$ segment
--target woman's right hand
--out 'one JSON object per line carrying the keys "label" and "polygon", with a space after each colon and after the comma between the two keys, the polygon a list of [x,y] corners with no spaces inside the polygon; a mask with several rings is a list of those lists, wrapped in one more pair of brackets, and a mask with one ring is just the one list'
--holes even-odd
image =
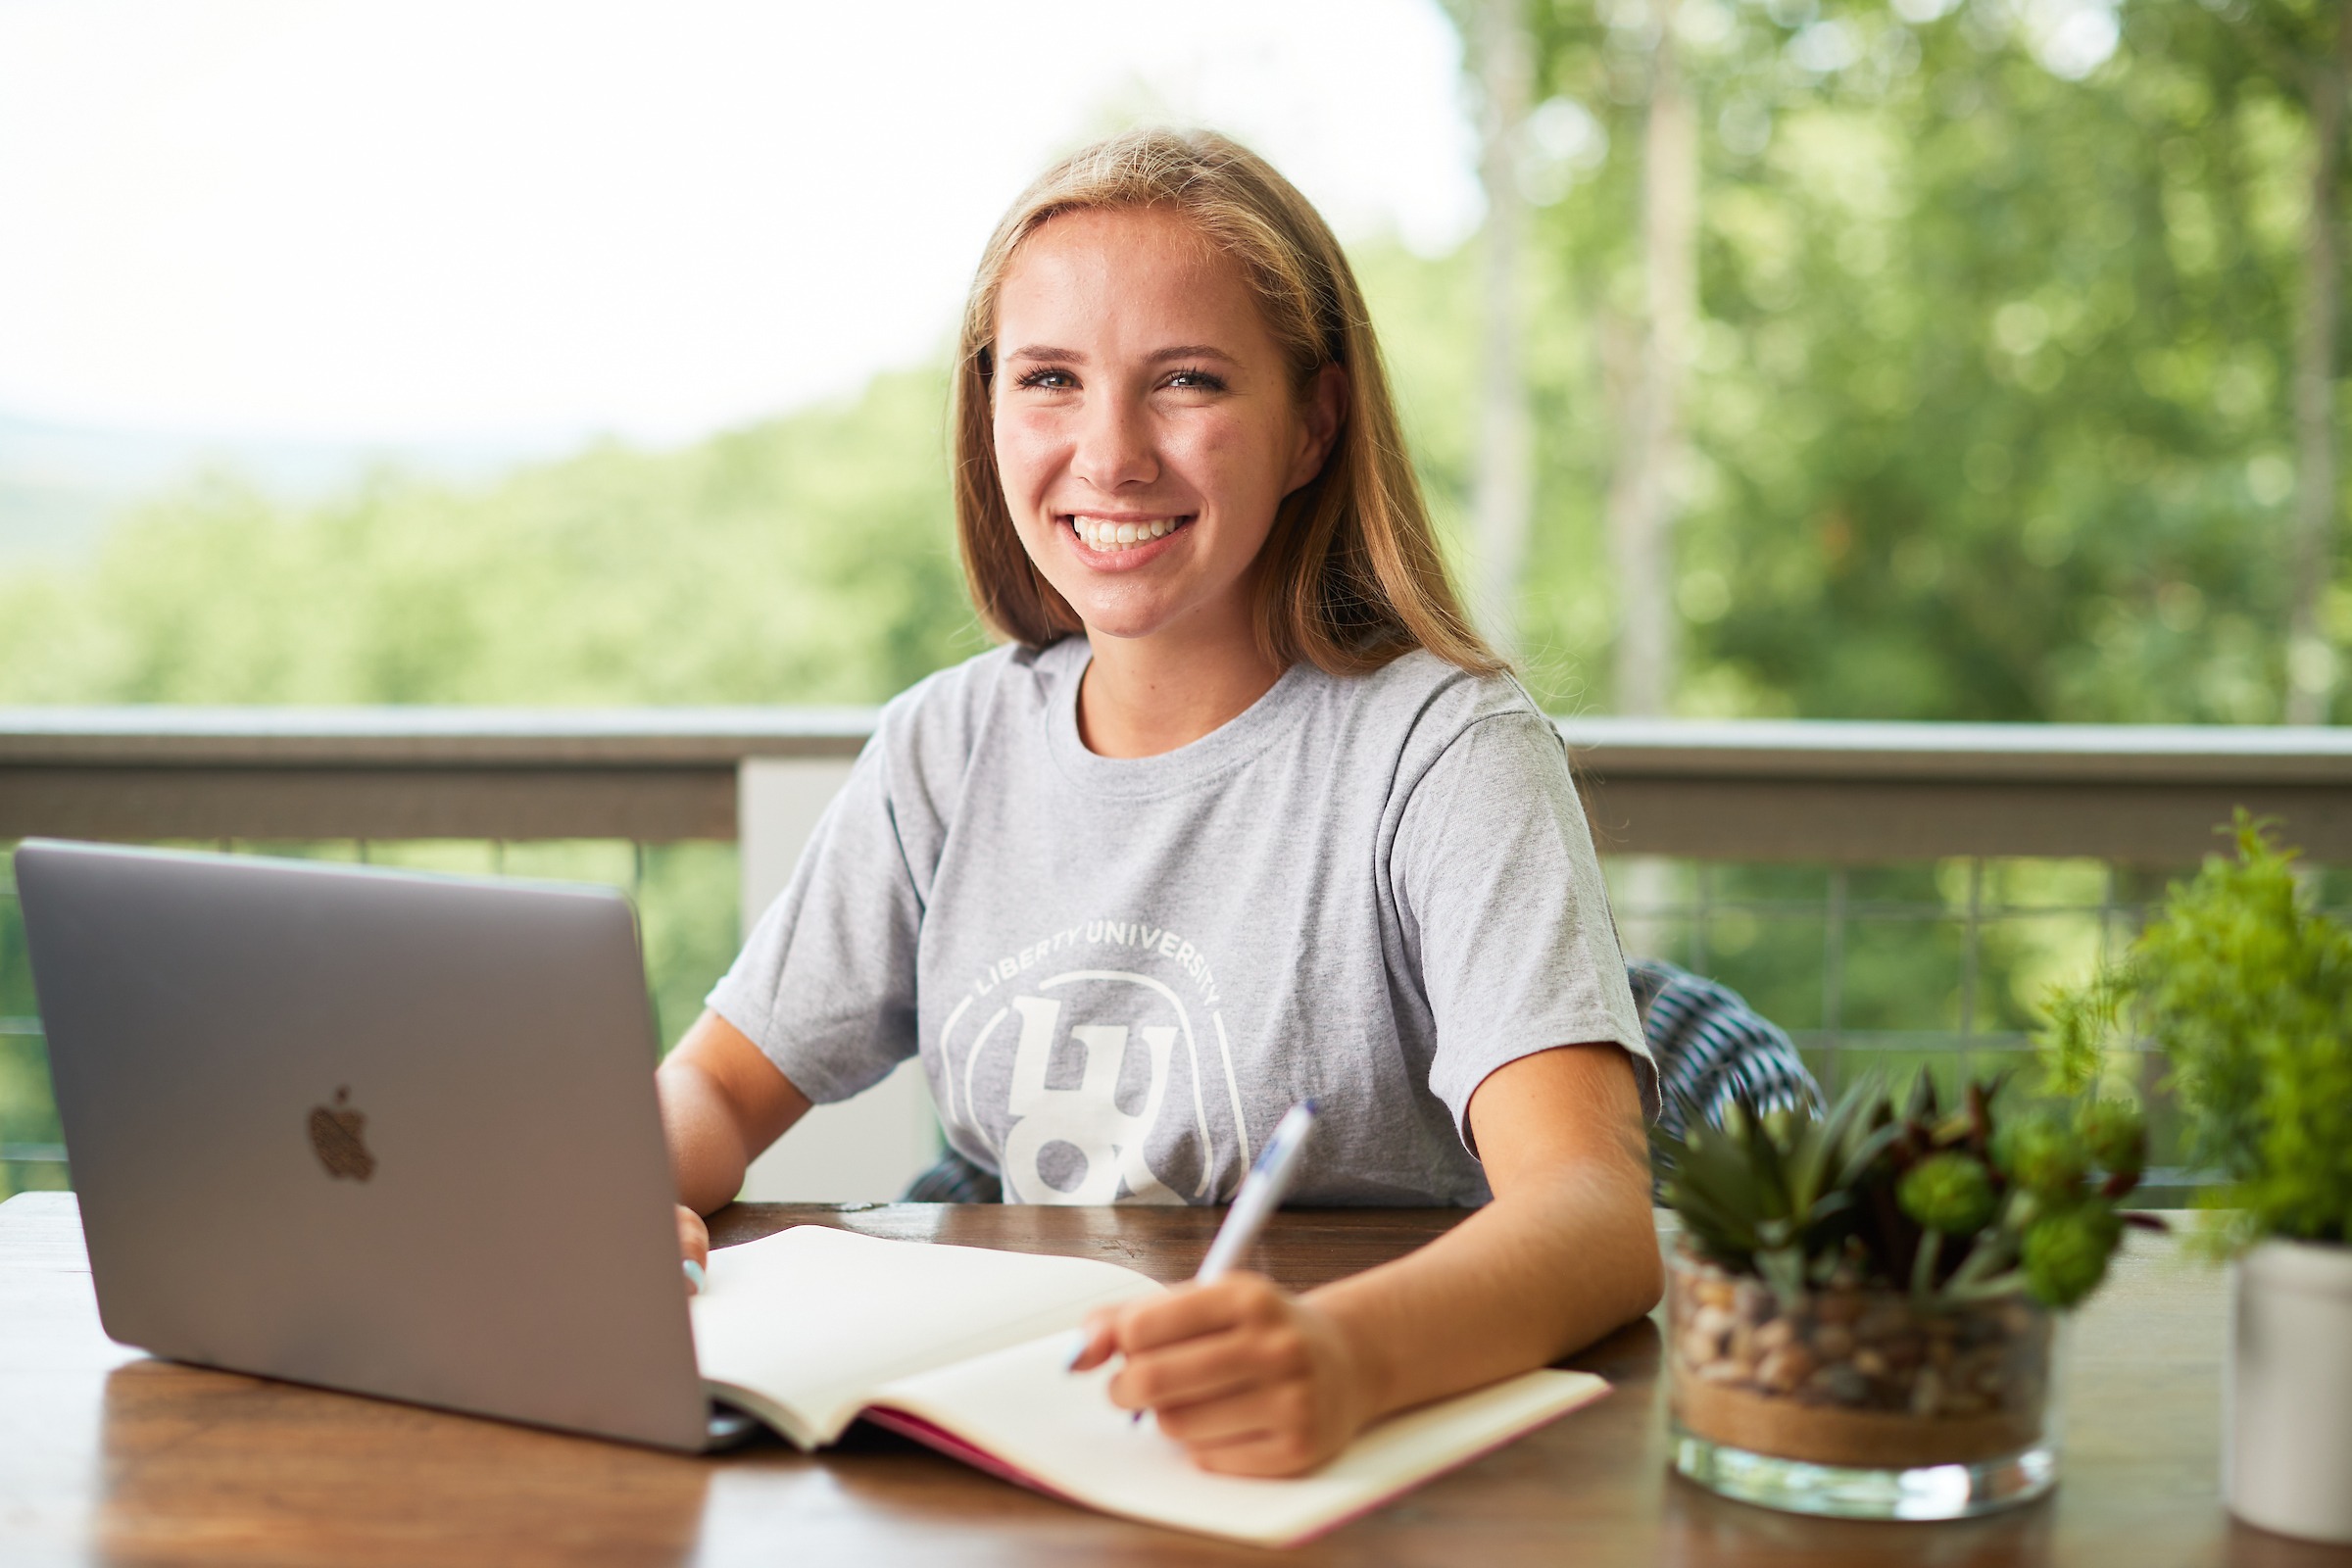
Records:
{"label": "woman's right hand", "polygon": [[710,1246],[707,1226],[702,1216],[681,1203],[676,1208],[678,1232],[682,1258],[690,1267],[685,1271],[688,1295],[698,1294],[701,1280],[708,1266]]}

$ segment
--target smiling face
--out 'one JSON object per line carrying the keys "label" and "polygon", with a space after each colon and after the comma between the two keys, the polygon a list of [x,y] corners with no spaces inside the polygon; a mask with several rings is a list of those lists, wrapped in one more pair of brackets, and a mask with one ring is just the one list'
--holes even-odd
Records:
{"label": "smiling face", "polygon": [[1336,372],[1325,372],[1303,409],[1242,269],[1172,210],[1077,211],[1051,220],[1027,239],[1005,274],[997,302],[993,444],[1006,503],[1028,556],[1093,633],[1122,638],[1233,634],[1250,626],[1250,573],[1284,497],[1315,476],[1336,431],[1340,394]]}

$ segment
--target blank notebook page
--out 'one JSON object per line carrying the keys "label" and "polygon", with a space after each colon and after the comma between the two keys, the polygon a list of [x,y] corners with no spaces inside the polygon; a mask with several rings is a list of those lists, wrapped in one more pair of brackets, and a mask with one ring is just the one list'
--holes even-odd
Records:
{"label": "blank notebook page", "polygon": [[711,1253],[706,1290],[692,1300],[699,1369],[709,1381],[752,1390],[789,1407],[807,1423],[813,1443],[833,1442],[882,1383],[1072,1327],[1095,1305],[1160,1292],[1160,1287],[1136,1272],[1102,1261],[875,1239],[816,1226],[802,1226]]}
{"label": "blank notebook page", "polygon": [[1180,1446],[1110,1403],[1105,1388],[1114,1366],[1077,1375],[1061,1370],[1067,1343],[1052,1337],[895,1381],[878,1392],[874,1404],[908,1413],[956,1436],[1029,1482],[1108,1512],[1187,1530],[1268,1544],[1295,1543],[1375,1506],[1388,1497],[1606,1394],[1609,1385],[1591,1374],[1540,1370],[1384,1421],[1365,1432],[1337,1459],[1305,1478],[1274,1480],[1222,1476],[1200,1470]]}

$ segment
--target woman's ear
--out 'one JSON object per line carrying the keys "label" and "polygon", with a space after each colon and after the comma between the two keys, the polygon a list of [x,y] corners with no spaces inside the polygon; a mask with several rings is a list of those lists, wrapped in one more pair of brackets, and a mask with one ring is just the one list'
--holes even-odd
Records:
{"label": "woman's ear", "polygon": [[1344,367],[1329,363],[1320,368],[1303,404],[1300,440],[1285,484],[1286,496],[1311,481],[1322,471],[1344,422],[1348,399],[1348,380]]}

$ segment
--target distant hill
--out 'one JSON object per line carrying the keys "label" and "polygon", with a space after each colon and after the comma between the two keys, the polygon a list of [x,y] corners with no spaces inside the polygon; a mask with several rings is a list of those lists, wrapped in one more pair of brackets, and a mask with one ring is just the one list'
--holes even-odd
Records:
{"label": "distant hill", "polygon": [[662,454],[609,444],[469,485],[397,466],[380,466],[324,499],[283,499],[245,474],[202,472],[121,514],[77,562],[0,564],[0,703],[672,703],[876,701],[983,644],[963,600],[945,485],[944,376],[920,372],[878,377],[855,403],[806,412]]}
{"label": "distant hill", "polygon": [[350,488],[374,469],[389,467],[449,482],[477,482],[555,454],[559,447],[549,440],[444,442],[401,445],[217,438],[149,430],[97,428],[0,413],[0,571],[30,563],[68,563],[87,559],[114,520],[145,500],[210,472],[233,473],[261,492],[283,502],[314,502]]}

